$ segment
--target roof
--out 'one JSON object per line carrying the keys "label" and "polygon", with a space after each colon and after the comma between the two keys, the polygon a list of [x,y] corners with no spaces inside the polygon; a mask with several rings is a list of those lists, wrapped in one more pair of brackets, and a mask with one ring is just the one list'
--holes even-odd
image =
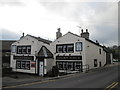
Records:
{"label": "roof", "polygon": [[2,51],[10,51],[11,49],[11,44],[17,41],[13,40],[0,40],[1,43],[2,41]]}
{"label": "roof", "polygon": [[[85,38],[86,41],[87,39],[87,41],[92,43],[103,48],[103,46],[89,39]],[[69,32],[62,36],[64,36],[68,34],[69,33],[73,35],[81,38],[84,38],[80,36],[69,31]]]}
{"label": "roof", "polygon": [[44,46],[43,45],[38,53],[38,56],[37,57],[49,58],[53,58],[53,54]]}
{"label": "roof", "polygon": [[28,34],[26,35],[34,38],[38,40],[39,41],[43,42],[47,44],[50,44],[52,41],[44,39],[40,37],[36,37]]}

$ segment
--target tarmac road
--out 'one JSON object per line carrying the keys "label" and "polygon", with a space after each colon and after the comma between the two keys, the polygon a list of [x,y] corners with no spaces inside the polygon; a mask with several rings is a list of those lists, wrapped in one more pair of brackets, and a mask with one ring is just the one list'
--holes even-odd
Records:
{"label": "tarmac road", "polygon": [[103,88],[102,90],[104,89],[105,90],[108,88],[113,88],[117,87],[119,82],[118,81],[118,75],[119,77],[118,73],[120,70],[119,68],[118,70],[118,66],[116,66],[108,68],[95,71],[89,72],[90,73],[81,74],[77,74],[73,76],[59,79],[47,80],[41,82],[27,83],[29,84],[18,85],[11,87],[7,87],[10,88]]}

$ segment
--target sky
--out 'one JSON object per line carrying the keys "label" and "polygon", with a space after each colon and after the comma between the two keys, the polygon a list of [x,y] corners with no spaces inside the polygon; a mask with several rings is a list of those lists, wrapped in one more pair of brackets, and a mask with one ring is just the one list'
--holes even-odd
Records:
{"label": "sky", "polygon": [[21,36],[24,31],[25,35],[29,34],[38,37],[40,37],[54,41],[56,37],[57,28],[61,28],[61,31],[63,35],[67,33],[69,31],[78,35],[80,35],[82,28],[85,32],[87,28],[90,34],[90,39],[94,41],[98,40],[101,45],[110,46],[119,44],[118,43],[118,0],[101,0],[101,2],[98,0],[1,0],[0,3],[0,39],[5,40],[18,40]]}

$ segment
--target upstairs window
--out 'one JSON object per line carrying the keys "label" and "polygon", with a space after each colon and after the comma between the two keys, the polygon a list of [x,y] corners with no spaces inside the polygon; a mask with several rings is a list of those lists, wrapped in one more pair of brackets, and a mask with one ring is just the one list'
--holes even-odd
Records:
{"label": "upstairs window", "polygon": [[27,46],[27,53],[30,54],[31,52],[31,46]]}
{"label": "upstairs window", "polygon": [[99,49],[99,54],[101,54],[101,49]]}
{"label": "upstairs window", "polygon": [[20,54],[22,53],[22,48],[23,47],[19,46],[17,48],[17,53]]}
{"label": "upstairs window", "polygon": [[17,54],[30,54],[31,52],[31,46],[17,46]]}
{"label": "upstairs window", "polygon": [[67,52],[71,53],[74,52],[74,45],[72,43],[71,45],[67,45]]}
{"label": "upstairs window", "polygon": [[25,54],[26,54],[27,51],[26,46],[23,46],[22,49],[22,53]]}
{"label": "upstairs window", "polygon": [[82,51],[82,42],[76,42],[76,51]]}
{"label": "upstairs window", "polygon": [[57,53],[62,53],[63,51],[63,47],[61,46],[57,46]]}
{"label": "upstairs window", "polygon": [[11,47],[11,51],[12,53],[16,53],[16,45],[12,45]]}
{"label": "upstairs window", "polygon": [[56,45],[56,52],[59,53],[73,53],[74,51],[74,44],[58,44],[60,45]]}

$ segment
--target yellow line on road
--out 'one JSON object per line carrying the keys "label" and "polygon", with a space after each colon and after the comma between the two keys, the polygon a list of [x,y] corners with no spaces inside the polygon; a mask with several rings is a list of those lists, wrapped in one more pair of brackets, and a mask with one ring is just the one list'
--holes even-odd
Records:
{"label": "yellow line on road", "polygon": [[54,80],[45,80],[47,81],[36,82],[23,84],[13,86],[3,87],[4,88],[14,88],[22,86],[32,85],[37,84],[49,82],[56,81]]}
{"label": "yellow line on road", "polygon": [[109,88],[117,82],[113,82],[113,83],[106,87],[107,88]]}
{"label": "yellow line on road", "polygon": [[113,88],[117,86],[118,84],[118,82],[111,87],[112,88]]}
{"label": "yellow line on road", "polygon": [[118,85],[118,82],[114,82],[112,83],[103,90],[110,90]]}

